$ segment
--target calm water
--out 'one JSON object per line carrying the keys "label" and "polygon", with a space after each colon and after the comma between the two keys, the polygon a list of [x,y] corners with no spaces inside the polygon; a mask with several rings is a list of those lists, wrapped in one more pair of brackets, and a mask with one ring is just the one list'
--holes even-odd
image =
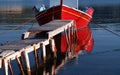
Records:
{"label": "calm water", "polygon": [[[120,16],[119,12],[120,12],[117,8],[111,8],[114,9],[114,12],[109,8],[107,12],[105,12],[106,9],[97,7],[95,13],[94,17],[93,18],[93,23],[90,24],[90,26],[92,30],[94,41],[95,42],[93,50],[91,54],[87,55],[84,51],[81,56],[81,54],[77,56],[77,58],[68,61],[57,71],[56,75],[120,75],[120,59],[119,61],[120,55],[120,37],[119,37],[108,31],[96,25],[95,22],[99,23],[105,28],[109,28],[116,32],[114,33],[120,34]],[[31,24],[27,24],[23,25],[25,22],[31,20],[31,18],[34,18],[34,15],[32,11],[32,7],[22,7],[22,11],[17,12],[10,12],[10,11],[3,13],[4,12],[0,12],[0,44],[6,43],[6,41],[11,41],[20,40],[21,38],[21,34],[29,29],[35,21],[35,20],[29,23]],[[61,63],[63,62],[61,61],[56,60],[54,61],[49,62],[50,65],[47,64],[46,66],[38,68],[37,71],[36,75],[41,75],[45,72],[47,73],[45,74],[50,74],[51,72],[52,67],[57,64],[57,66]],[[13,66],[13,68],[15,75],[19,75],[20,72],[15,70],[17,69],[18,71],[18,67],[14,62],[11,63],[16,65]],[[3,73],[3,69],[0,69],[0,75],[4,75]],[[19,26],[21,26],[15,30],[10,30],[12,29]],[[35,75],[35,71],[34,74],[31,75]],[[99,8],[99,10],[97,9],[97,8]],[[119,6],[118,8],[120,8]],[[33,63],[34,65],[34,62]]]}
{"label": "calm water", "polygon": [[[78,55],[78,57],[74,59],[70,60],[66,63],[65,64],[65,65],[60,68],[56,75],[119,75],[120,73],[120,59],[119,61],[120,55],[120,46],[119,41],[120,43],[120,37],[119,37],[104,29],[97,26],[95,25],[97,24],[92,24],[90,25],[91,27],[95,43],[94,46],[92,53],[90,54],[89,55],[84,52],[83,51],[82,55]],[[3,43],[4,41],[19,40],[22,33],[27,30],[30,26],[25,26],[27,27],[24,27],[20,29],[12,31],[4,35],[1,35],[0,38],[0,43]],[[110,28],[117,33],[120,34],[120,23],[109,23],[107,24],[101,24],[103,27]],[[52,63],[48,63],[52,65],[50,67],[50,65],[46,68],[48,68],[48,75],[51,70],[51,69],[54,64],[53,61]],[[39,68],[38,72],[40,72],[36,75],[40,75],[43,74],[43,69]],[[1,34],[4,31],[8,31],[8,29],[7,30],[1,29],[3,30],[0,30]],[[13,69],[16,69],[16,67],[13,67]],[[0,75],[3,74],[1,71]],[[9,28],[11,27],[7,27]],[[17,75],[17,73],[15,74]]]}
{"label": "calm water", "polygon": [[[84,55],[78,55],[78,59],[77,57],[74,61],[70,62],[63,67],[57,75],[119,75],[120,73],[120,59],[119,61],[120,55],[120,46],[119,41],[120,43],[120,37],[119,37],[115,35],[110,32],[107,31],[102,28],[96,28],[92,27],[92,31],[95,43],[94,46],[92,53],[90,55],[84,54],[86,55],[82,54]],[[104,24],[104,26],[108,28],[108,27],[120,34],[119,29],[120,31],[120,24],[116,24],[112,23],[114,24]]]}

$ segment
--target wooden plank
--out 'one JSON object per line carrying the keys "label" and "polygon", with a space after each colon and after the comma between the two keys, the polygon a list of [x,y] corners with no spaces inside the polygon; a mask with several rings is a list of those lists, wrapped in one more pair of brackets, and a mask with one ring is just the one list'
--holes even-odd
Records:
{"label": "wooden plank", "polygon": [[54,20],[50,22],[39,27],[33,28],[28,31],[35,32],[39,32],[46,31],[48,32],[43,35],[46,35],[48,39],[62,32],[67,29],[67,28],[72,26],[73,24],[74,26],[74,21],[72,20]]}
{"label": "wooden plank", "polygon": [[56,28],[58,27],[56,27],[48,26],[50,27],[46,26],[41,26],[39,27],[35,27],[33,28],[28,30],[28,32],[35,32],[40,31],[38,32],[45,31],[50,31]]}
{"label": "wooden plank", "polygon": [[71,20],[54,20],[50,22],[38,27],[34,27],[28,30],[28,32],[36,32],[39,31],[37,32],[46,31],[51,31],[55,30],[55,29],[65,25],[71,22]]}
{"label": "wooden plank", "polygon": [[12,50],[6,50],[0,53],[0,57],[6,57],[16,52]]}
{"label": "wooden plank", "polygon": [[21,52],[19,51],[16,52],[10,55],[5,57],[4,59],[9,60],[13,60],[17,57],[15,56],[20,57],[22,52],[21,50]]}
{"label": "wooden plank", "polygon": [[46,25],[41,25],[44,26],[49,26],[47,27],[52,26],[62,26],[66,25],[66,24],[71,22],[73,20],[54,20],[50,22],[45,24]]}
{"label": "wooden plank", "polygon": [[[29,53],[30,52],[34,51],[34,47],[35,45],[36,49],[40,48],[40,43],[44,43],[45,45],[49,44],[49,40],[45,40],[47,41],[42,41],[37,44],[32,45],[34,46],[28,45],[24,46],[26,47],[21,46],[23,47],[19,46],[17,45],[19,44],[15,45],[5,45],[1,47],[0,47],[2,50],[1,54],[0,52],[0,57],[1,57],[5,56],[3,57],[6,57],[6,59],[10,59],[10,58],[14,59],[16,58],[14,57],[19,55],[20,57],[21,52],[25,50]],[[16,52],[13,50],[17,50],[17,52]],[[2,58],[1,58],[1,62],[2,62]],[[31,40],[31,42],[32,42],[32,41]],[[11,49],[11,50],[10,51],[10,49]],[[3,52],[3,53],[2,54],[2,52]],[[10,57],[7,57],[8,56]]]}
{"label": "wooden plank", "polygon": [[[48,39],[29,39],[16,41],[8,43],[4,44],[6,45],[0,46],[0,67],[2,67],[2,60],[13,60],[17,57],[15,56],[20,57],[22,52],[25,52],[25,54],[30,52],[34,51],[34,46],[36,50],[37,49],[41,47],[40,46],[41,43],[45,45],[44,46],[48,45],[49,43],[49,39],[56,35],[62,32],[67,29],[67,28],[72,26],[74,22],[70,20],[56,20],[52,21],[46,24],[39,27],[37,27],[30,30],[33,31],[49,31],[47,32],[48,38]],[[5,69],[7,73],[7,66],[5,62],[4,65],[5,63]],[[4,59],[1,57],[5,57]],[[29,69],[29,64],[28,67]]]}
{"label": "wooden plank", "polygon": [[10,44],[15,45],[21,45],[19,44],[30,45],[37,44],[37,43],[45,41],[47,39],[24,39],[26,40],[21,40],[8,43],[5,45],[12,45]]}
{"label": "wooden plank", "polygon": [[2,46],[0,46],[0,49],[3,50],[17,50],[15,51],[20,50],[28,46],[29,45],[37,44],[44,41],[45,40],[47,39],[25,39],[27,40],[22,40],[8,43]]}
{"label": "wooden plank", "polygon": [[19,44],[20,45],[16,44],[12,44],[10,45],[6,45],[0,46],[0,49],[4,51],[7,50],[12,50],[17,51],[22,49],[26,47],[27,46],[29,45]]}
{"label": "wooden plank", "polygon": [[42,42],[43,42],[48,39],[27,39],[25,40],[20,41],[17,43],[22,44],[27,44],[31,45],[36,44]]}
{"label": "wooden plank", "polygon": [[67,29],[67,28],[72,26],[73,25],[73,21],[72,21],[68,23],[67,24],[60,27],[52,31],[49,31],[48,34],[48,38],[50,38],[62,32]]}

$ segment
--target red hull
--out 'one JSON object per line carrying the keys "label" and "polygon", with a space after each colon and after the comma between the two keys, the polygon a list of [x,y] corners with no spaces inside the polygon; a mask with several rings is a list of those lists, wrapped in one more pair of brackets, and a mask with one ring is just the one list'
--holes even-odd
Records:
{"label": "red hull", "polygon": [[[75,37],[72,33],[71,35],[72,31],[70,34],[69,42],[69,46],[67,41],[66,38],[66,33],[62,33],[62,35],[57,35],[59,36],[54,37],[57,49],[64,53],[69,48],[70,51],[73,47],[74,45],[75,49],[74,47],[75,52],[79,52],[81,50],[85,50],[86,48],[87,52],[91,52],[93,44],[93,40],[91,32],[89,28],[88,29],[88,25],[91,20],[93,12],[93,9],[91,8],[89,8],[86,12],[80,11],[76,9],[71,8],[67,6],[63,5],[62,6],[60,5],[61,6],[56,6],[42,12],[39,12],[36,16],[36,18],[39,24],[41,25],[46,23],[55,19],[68,20],[75,20],[76,24],[77,31],[73,34],[77,34]],[[77,40],[74,40],[75,39]]]}

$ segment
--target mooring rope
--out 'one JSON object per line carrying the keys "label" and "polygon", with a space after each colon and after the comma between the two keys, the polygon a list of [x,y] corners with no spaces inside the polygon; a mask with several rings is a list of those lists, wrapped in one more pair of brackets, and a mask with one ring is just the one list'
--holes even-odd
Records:
{"label": "mooring rope", "polygon": [[[25,22],[18,25],[16,27],[12,28],[10,30],[6,31],[0,33],[0,35],[5,35],[6,33],[8,33],[14,30],[19,29],[20,27],[24,27],[27,24],[31,22],[35,23],[33,21],[35,21],[36,20],[36,18],[39,18],[42,14],[39,14],[39,15],[35,16],[35,18],[33,18]],[[33,26],[33,23],[32,26]],[[44,13],[43,13],[44,14]]]}
{"label": "mooring rope", "polygon": [[116,49],[108,50],[110,49],[102,51],[99,50],[99,51],[88,54],[87,53],[83,53],[79,54],[82,56],[93,55],[103,54],[108,53],[116,52],[120,51],[120,48]]}
{"label": "mooring rope", "polygon": [[106,28],[99,24],[95,23],[95,25],[100,27],[106,30],[119,37],[120,37],[120,34],[114,31],[110,28]]}
{"label": "mooring rope", "polygon": [[[25,26],[27,24],[35,20],[35,18],[33,18],[23,23],[16,26],[17,27],[12,28],[7,31],[1,32],[0,35],[5,35],[5,34],[17,29],[18,29]],[[32,25],[33,25],[33,24],[32,23]]]}
{"label": "mooring rope", "polygon": [[76,24],[75,21],[72,29],[73,29],[73,33],[72,36],[73,34],[72,43],[72,49],[71,49],[74,53],[72,54],[76,54],[75,50],[77,45],[77,43],[78,37]]}
{"label": "mooring rope", "polygon": [[[72,55],[75,55],[76,54],[75,51],[77,44],[77,40],[78,38],[76,24],[75,23],[71,26],[73,27],[68,27],[68,29],[66,30],[64,30],[66,37],[67,48],[66,51],[67,49],[66,55],[67,53],[67,56],[70,51]],[[71,38],[71,36],[72,36],[72,37]],[[72,40],[72,41],[71,42],[71,40]]]}
{"label": "mooring rope", "polygon": [[67,49],[66,48],[67,52],[70,48],[70,42],[68,34],[68,29],[66,30],[64,30],[66,37]]}
{"label": "mooring rope", "polygon": [[[102,54],[109,53],[113,52],[120,51],[120,48],[117,49],[107,50],[106,50],[98,52],[94,52],[89,54],[84,53],[86,54],[82,53],[84,54],[79,54],[83,56],[88,55],[93,55]],[[120,34],[119,34],[111,29],[110,28],[106,28],[99,24],[95,23],[95,25],[100,27],[104,29],[117,36],[120,37]]]}

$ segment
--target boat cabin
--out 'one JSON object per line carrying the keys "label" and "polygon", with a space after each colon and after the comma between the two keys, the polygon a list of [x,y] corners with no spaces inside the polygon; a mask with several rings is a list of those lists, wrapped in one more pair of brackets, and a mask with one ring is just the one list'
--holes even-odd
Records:
{"label": "boat cabin", "polygon": [[[62,0],[43,0],[43,2],[46,6],[47,7],[52,7],[60,4],[61,2],[60,1]],[[63,0],[63,4],[65,4],[66,5],[74,8],[78,8],[78,0]]]}

